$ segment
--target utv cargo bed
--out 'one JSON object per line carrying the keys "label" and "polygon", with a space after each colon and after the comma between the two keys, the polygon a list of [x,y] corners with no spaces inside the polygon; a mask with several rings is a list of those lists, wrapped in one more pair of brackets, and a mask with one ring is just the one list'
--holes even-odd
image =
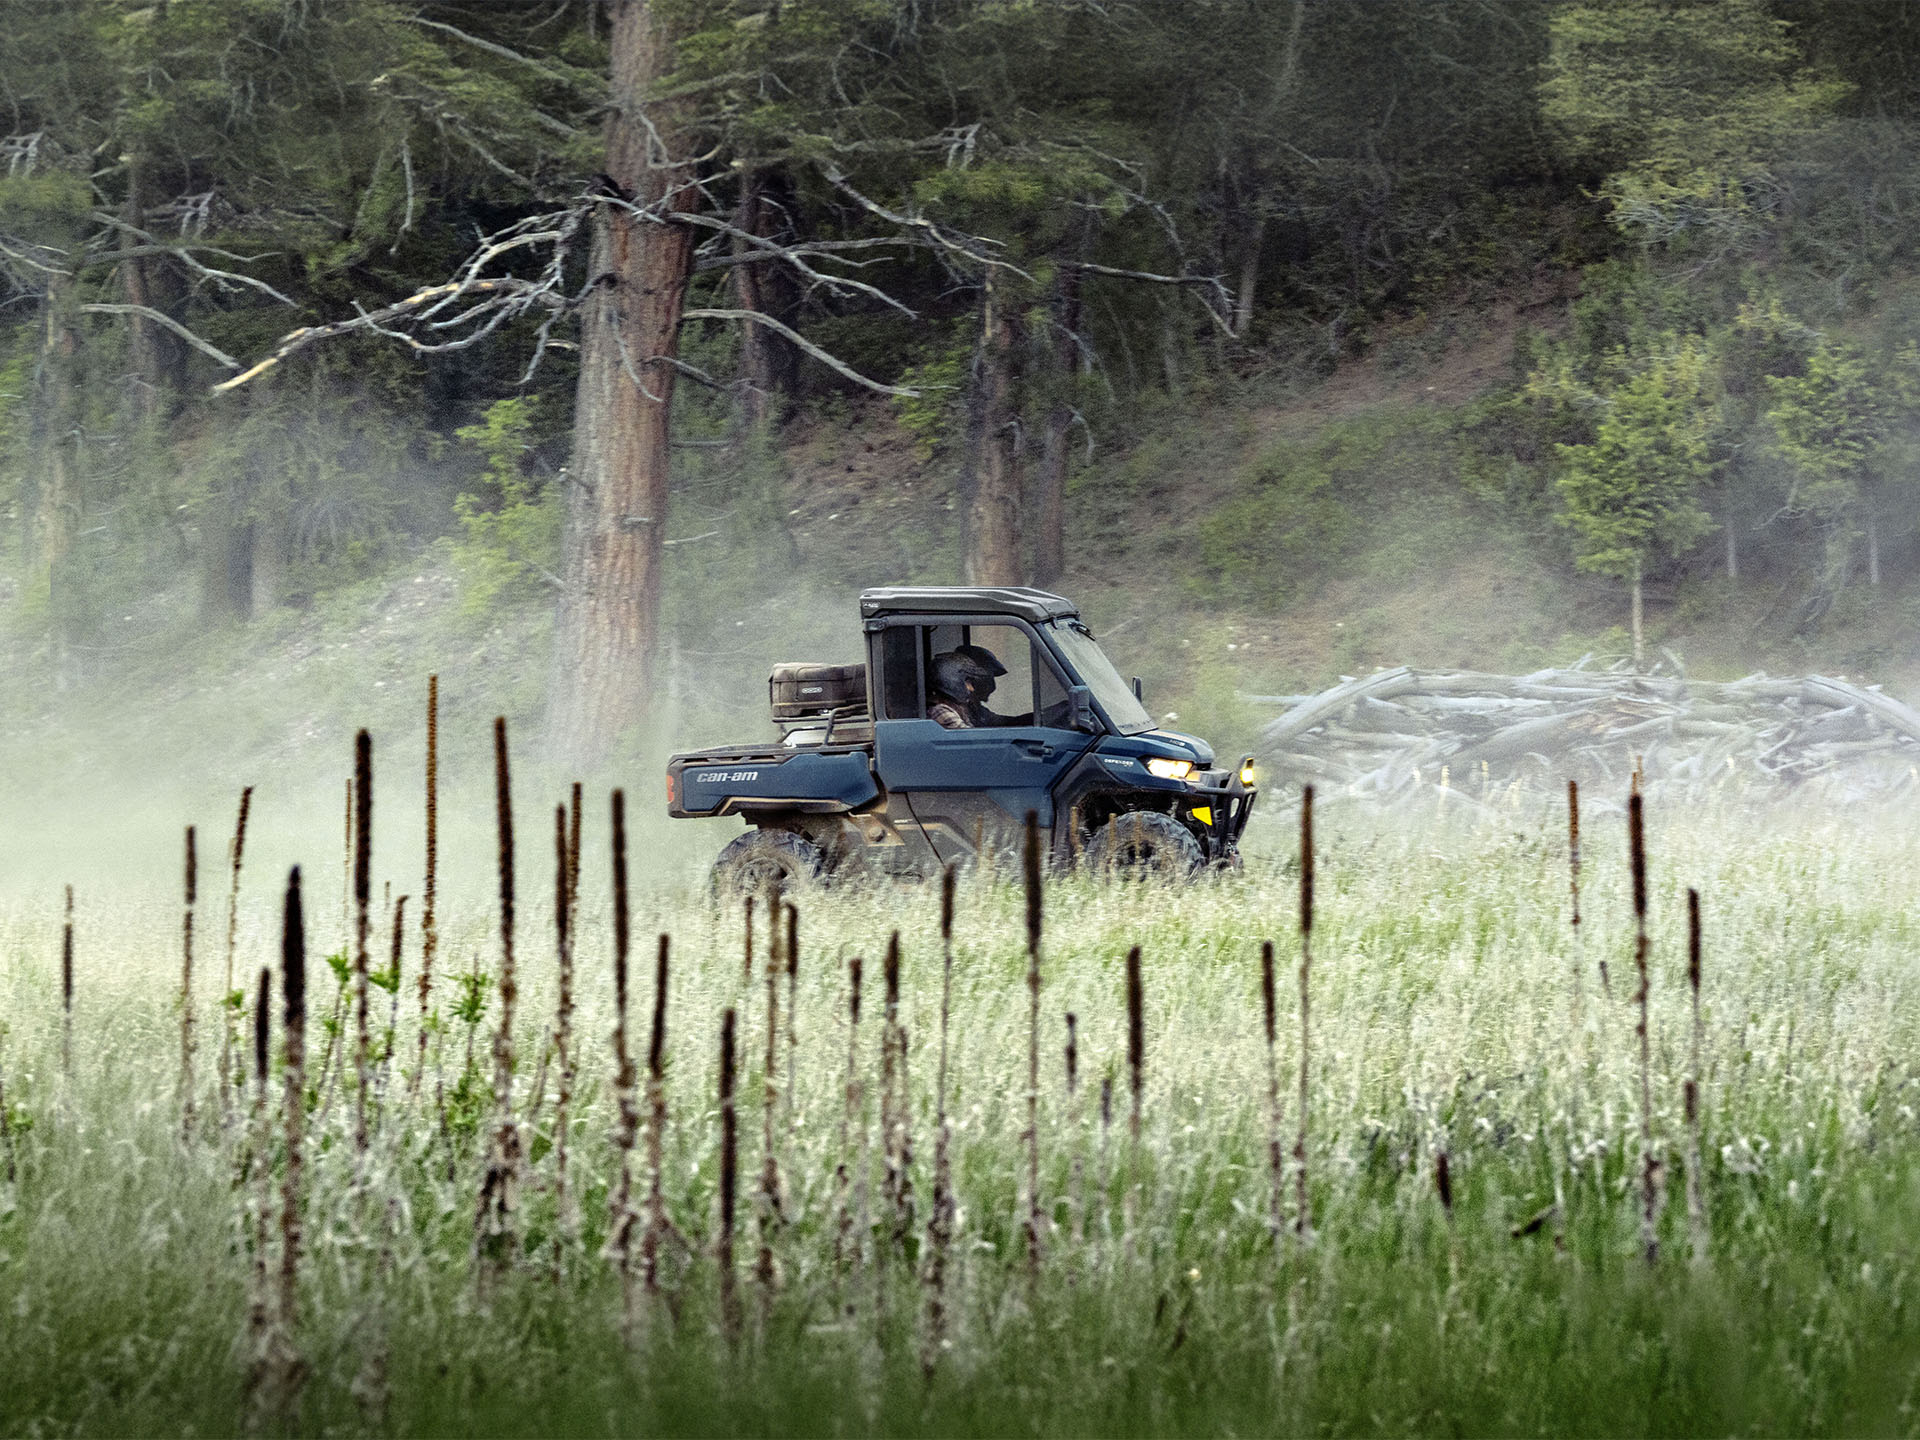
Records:
{"label": "utv cargo bed", "polygon": [[719,747],[673,758],[668,771],[669,813],[674,818],[698,818],[785,810],[808,814],[845,813],[877,800],[881,791],[873,773],[870,750],[856,746],[826,746],[742,745]]}

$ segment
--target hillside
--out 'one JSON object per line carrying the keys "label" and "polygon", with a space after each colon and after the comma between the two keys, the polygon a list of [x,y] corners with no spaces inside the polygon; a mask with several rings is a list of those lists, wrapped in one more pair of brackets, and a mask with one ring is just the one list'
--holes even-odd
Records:
{"label": "hillside", "polygon": [[[1385,664],[1517,671],[1624,648],[1625,594],[1616,582],[1571,574],[1557,526],[1521,523],[1430,479],[1456,468],[1452,425],[1491,390],[1511,382],[1515,339],[1541,310],[1509,300],[1486,318],[1464,312],[1437,326],[1444,338],[1398,363],[1378,350],[1305,382],[1258,375],[1160,404],[1123,447],[1097,448],[1070,491],[1068,593],[1078,599],[1120,665],[1144,677],[1153,709],[1229,748],[1249,743],[1260,714],[1241,695],[1298,692]],[[422,547],[368,578],[252,625],[219,627],[188,647],[166,642],[192,621],[195,593],[186,576],[118,624],[114,648],[63,657],[18,619],[7,637],[7,673],[37,679],[0,697],[8,789],[18,805],[116,789],[161,828],[250,782],[291,789],[310,828],[326,817],[360,724],[414,752],[425,674],[441,674],[445,774],[479,798],[488,778],[486,723],[494,712],[509,714],[533,786],[560,785],[538,759],[552,604],[538,591],[477,613],[464,602],[461,562],[443,542]],[[795,417],[777,459],[778,526],[697,525],[685,546],[660,727],[630,741],[609,772],[646,794],[658,759],[678,744],[764,731],[764,672],[777,659],[850,659],[859,653],[852,595],[866,584],[957,579],[955,468],[950,456],[927,457],[890,408],[878,403]],[[1920,599],[1909,582],[1798,634],[1785,622],[1782,583],[1763,577],[1733,587],[1713,569],[1711,547],[1700,567],[1649,590],[1649,639],[1706,678],[1819,670],[1884,682],[1895,694],[1920,694]],[[1391,509],[1342,522],[1332,559],[1275,538],[1288,563],[1267,566],[1227,546],[1264,474],[1355,467],[1400,489]]]}

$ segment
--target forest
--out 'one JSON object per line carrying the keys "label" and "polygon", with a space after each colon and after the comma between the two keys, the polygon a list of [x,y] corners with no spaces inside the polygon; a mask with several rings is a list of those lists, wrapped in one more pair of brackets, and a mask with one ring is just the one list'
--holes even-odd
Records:
{"label": "forest", "polygon": [[[128,662],[305,613],[355,586],[429,570],[457,588],[460,625],[519,627],[517,709],[565,755],[596,763],[661,711],[675,656],[704,654],[804,578],[840,594],[888,578],[1131,590],[1130,611],[1232,610],[1272,629],[1386,526],[1417,565],[1496,532],[1579,602],[1577,628],[1645,654],[1643,604],[1741,620],[1749,651],[1793,641],[1882,671],[1910,660],[1920,508],[1920,354],[1912,337],[1920,19],[1901,3],[1491,0],[571,0],[507,5],[430,0],[10,0],[0,46],[0,586],[11,671],[61,695],[124,685]],[[1218,482],[1220,437],[1266,425],[1254,412],[1366,367],[1415,373],[1496,313],[1510,322],[1482,379],[1284,435]],[[822,431],[891,452],[877,502],[934,494],[876,555],[864,530],[837,548],[796,539],[795,455]]]}

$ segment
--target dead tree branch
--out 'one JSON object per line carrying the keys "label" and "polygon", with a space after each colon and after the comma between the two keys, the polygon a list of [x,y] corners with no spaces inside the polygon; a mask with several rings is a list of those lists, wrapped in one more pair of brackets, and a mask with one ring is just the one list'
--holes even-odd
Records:
{"label": "dead tree branch", "polygon": [[178,336],[187,343],[229,369],[239,370],[242,363],[223,352],[171,317],[148,306],[122,303],[87,303],[78,307],[81,313],[92,314],[135,315],[154,323]]}

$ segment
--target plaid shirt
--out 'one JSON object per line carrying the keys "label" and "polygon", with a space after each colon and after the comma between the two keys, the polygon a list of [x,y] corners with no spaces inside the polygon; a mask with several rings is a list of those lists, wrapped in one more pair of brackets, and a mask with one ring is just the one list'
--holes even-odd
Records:
{"label": "plaid shirt", "polygon": [[974,722],[961,707],[947,700],[936,700],[928,709],[927,716],[945,728],[952,729],[977,728]]}

